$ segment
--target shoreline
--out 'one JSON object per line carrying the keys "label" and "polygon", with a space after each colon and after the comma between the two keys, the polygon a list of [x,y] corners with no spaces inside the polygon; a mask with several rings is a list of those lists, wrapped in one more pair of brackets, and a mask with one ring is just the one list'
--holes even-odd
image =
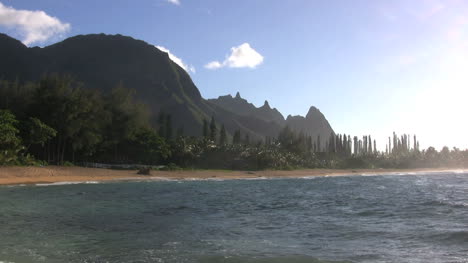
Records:
{"label": "shoreline", "polygon": [[0,167],[0,185],[24,185],[72,183],[85,183],[108,182],[131,181],[147,181],[188,180],[217,180],[240,179],[259,179],[292,178],[323,177],[332,176],[350,176],[398,174],[432,173],[437,172],[453,172],[468,171],[463,169],[438,168],[424,169],[317,169],[289,170],[238,171],[220,170],[193,170],[171,171],[151,171],[151,175],[147,176],[137,174],[137,170],[116,170],[97,168],[71,167],[56,166],[38,167],[32,167],[9,166],[5,167]]}

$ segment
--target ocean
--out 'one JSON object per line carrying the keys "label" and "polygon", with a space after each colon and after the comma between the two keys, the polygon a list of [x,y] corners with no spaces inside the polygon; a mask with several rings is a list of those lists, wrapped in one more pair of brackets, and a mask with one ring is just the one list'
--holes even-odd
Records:
{"label": "ocean", "polygon": [[245,262],[287,262],[468,262],[468,172],[405,175],[351,176],[286,179],[122,182],[23,186],[0,186],[0,263],[59,262],[222,262],[230,263]]}

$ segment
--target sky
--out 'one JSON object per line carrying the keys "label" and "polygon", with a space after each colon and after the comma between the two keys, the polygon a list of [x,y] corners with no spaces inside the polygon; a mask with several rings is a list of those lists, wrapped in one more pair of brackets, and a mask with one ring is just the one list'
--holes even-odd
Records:
{"label": "sky", "polygon": [[242,97],[260,107],[266,99],[284,115],[306,115],[311,105],[320,108],[336,132],[360,136],[369,134],[376,138],[379,149],[384,149],[389,136],[394,132],[401,134],[416,134],[423,148],[433,146],[439,149],[443,146],[468,148],[468,73],[468,5],[468,1],[460,0],[284,0],[106,0],[0,0],[0,31],[18,39],[29,46],[45,46],[75,35],[95,33],[120,34],[143,40],[169,53],[171,58],[188,72],[205,98],[215,98],[221,95],[240,93]]}

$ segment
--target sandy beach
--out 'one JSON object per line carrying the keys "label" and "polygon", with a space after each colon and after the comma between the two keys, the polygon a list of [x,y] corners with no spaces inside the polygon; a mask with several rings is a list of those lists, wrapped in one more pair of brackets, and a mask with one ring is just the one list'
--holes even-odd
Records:
{"label": "sandy beach", "polygon": [[42,167],[22,167],[14,166],[12,167],[0,167],[0,185],[33,184],[68,182],[79,182],[126,181],[151,180],[182,180],[205,179],[236,179],[271,178],[289,178],[300,177],[323,176],[360,175],[402,173],[411,173],[430,172],[453,171],[453,169],[385,169],[348,169],[344,170],[332,169],[312,169],[285,171],[272,170],[258,171],[228,171],[206,170],[160,171],[152,171],[150,176],[138,175],[136,170],[117,170],[93,168],[52,166]]}

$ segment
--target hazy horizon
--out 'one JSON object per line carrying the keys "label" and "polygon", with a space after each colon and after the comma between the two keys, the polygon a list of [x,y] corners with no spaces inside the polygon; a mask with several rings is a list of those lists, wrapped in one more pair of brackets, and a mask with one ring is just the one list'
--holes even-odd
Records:
{"label": "hazy horizon", "polygon": [[468,35],[468,3],[455,0],[447,1],[425,0],[409,2],[405,1],[288,1],[286,5],[281,1],[229,1],[147,0],[137,4],[126,1],[102,2],[97,3],[87,0],[78,2],[47,0],[28,1],[24,0],[0,0],[0,31],[18,39],[29,46],[45,46],[79,34],[99,33],[127,35],[147,42],[171,54],[171,58],[188,72],[204,97],[211,98],[238,92],[246,99],[258,107],[266,100],[284,115],[305,115],[312,105],[320,109],[336,132],[360,136],[369,134],[378,141],[379,150],[384,150],[387,139],[394,131],[400,134],[417,134],[423,148],[433,146],[439,149],[443,146],[468,148],[468,125],[464,120],[466,110],[462,104],[468,94],[464,86],[468,84],[468,78],[462,70],[468,66]]}

